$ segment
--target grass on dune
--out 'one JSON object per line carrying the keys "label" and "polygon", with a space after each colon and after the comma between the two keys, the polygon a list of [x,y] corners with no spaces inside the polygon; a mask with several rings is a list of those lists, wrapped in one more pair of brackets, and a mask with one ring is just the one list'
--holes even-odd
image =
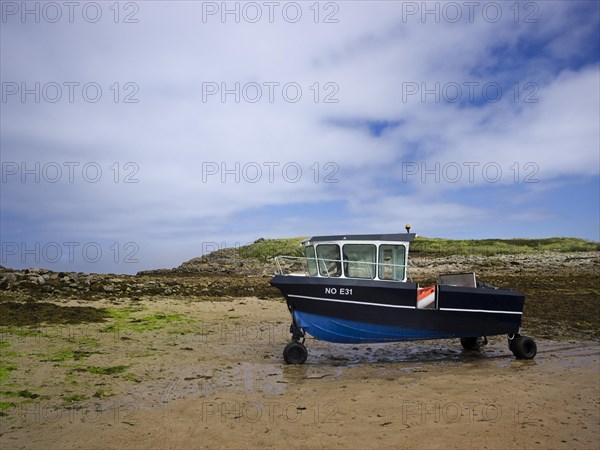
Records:
{"label": "grass on dune", "polygon": [[489,255],[506,254],[533,253],[546,251],[567,252],[600,251],[600,243],[588,241],[577,238],[556,238],[530,239],[493,239],[471,240],[456,240],[436,238],[417,237],[410,249],[412,254],[453,255]]}
{"label": "grass on dune", "polygon": [[[503,254],[533,253],[545,251],[568,252],[600,251],[600,243],[577,238],[559,237],[535,239],[526,239],[522,238],[510,239],[457,240],[441,238],[431,238],[418,236],[411,244],[410,251],[412,255],[437,255],[441,256],[454,255],[480,255],[485,256]],[[253,258],[264,261],[279,255],[298,256],[303,256],[302,242],[306,237],[297,237],[284,239],[268,239],[238,248],[239,253],[242,258]]]}

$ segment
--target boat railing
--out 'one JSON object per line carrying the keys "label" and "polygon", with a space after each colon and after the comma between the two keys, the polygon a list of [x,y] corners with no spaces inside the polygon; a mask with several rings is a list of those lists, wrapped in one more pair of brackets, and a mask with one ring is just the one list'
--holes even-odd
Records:
{"label": "boat railing", "polygon": [[[280,275],[301,276],[312,276],[330,278],[376,279],[388,281],[402,281],[406,278],[407,264],[398,264],[374,262],[350,260],[300,257],[296,256],[275,256],[276,273]],[[357,267],[374,266],[374,270],[370,270],[372,276],[351,276],[347,274],[349,265]],[[398,278],[393,276],[381,278],[379,273],[386,268],[390,268],[393,275],[398,268],[402,271],[402,277]],[[310,271],[309,261],[314,265]]]}
{"label": "boat railing", "polygon": [[[275,259],[276,270],[276,274],[283,275],[307,275],[309,274],[307,258],[305,257],[287,256],[276,256]],[[301,269],[301,273],[296,272]]]}

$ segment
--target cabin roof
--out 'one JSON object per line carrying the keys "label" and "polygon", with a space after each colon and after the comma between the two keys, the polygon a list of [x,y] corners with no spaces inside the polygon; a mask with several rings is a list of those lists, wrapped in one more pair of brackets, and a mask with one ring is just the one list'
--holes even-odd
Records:
{"label": "cabin roof", "polygon": [[341,240],[366,241],[388,241],[411,242],[415,239],[416,235],[415,233],[398,233],[394,234],[373,234],[351,235],[342,235],[320,236],[315,236],[308,239],[304,242],[340,241]]}

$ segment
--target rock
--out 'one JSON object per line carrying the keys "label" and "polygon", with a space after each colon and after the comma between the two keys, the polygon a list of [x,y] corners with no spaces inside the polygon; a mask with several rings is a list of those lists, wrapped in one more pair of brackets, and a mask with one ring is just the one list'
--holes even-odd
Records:
{"label": "rock", "polygon": [[114,291],[115,287],[113,286],[115,285],[109,284],[105,285],[101,288],[106,292],[110,292]]}
{"label": "rock", "polygon": [[34,278],[35,282],[37,282],[38,286],[39,284],[40,286],[45,284],[46,280],[43,276],[42,276],[41,275]]}
{"label": "rock", "polygon": [[181,264],[180,266],[171,271],[177,273],[221,274],[252,275],[261,275],[265,269],[265,265],[269,266],[269,272],[273,274],[274,268],[273,263],[265,263],[253,258],[241,258],[237,248],[225,248],[197,258],[194,258]]}
{"label": "rock", "polygon": [[135,275],[137,276],[141,276],[148,275],[152,276],[157,275],[164,275],[171,274],[177,270],[175,269],[151,269],[153,270],[148,270],[140,271]]}
{"label": "rock", "polygon": [[49,293],[53,291],[54,290],[52,286],[46,284],[42,286],[41,287],[40,291],[45,293]]}
{"label": "rock", "polygon": [[11,283],[16,281],[17,277],[14,273],[7,273],[2,279],[2,281],[4,281],[8,283]]}

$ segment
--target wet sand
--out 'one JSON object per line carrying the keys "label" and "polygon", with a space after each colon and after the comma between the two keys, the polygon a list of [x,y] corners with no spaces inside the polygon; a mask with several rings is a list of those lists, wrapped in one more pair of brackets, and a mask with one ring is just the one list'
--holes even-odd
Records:
{"label": "wet sand", "polygon": [[[538,354],[534,361],[517,361],[508,349],[505,336],[492,337],[482,353],[463,351],[456,340],[369,345],[338,345],[308,339],[309,358],[306,366],[284,366],[281,353],[289,338],[289,315],[284,302],[251,298],[196,302],[191,299],[147,298],[134,302],[98,301],[94,307],[129,307],[127,319],[104,323],[14,328],[2,327],[2,361],[10,368],[2,387],[5,416],[1,417],[1,448],[229,448],[233,447],[360,448],[598,448],[600,441],[600,348],[597,341],[554,341],[537,339]],[[90,304],[72,300],[58,303],[63,306]]]}

